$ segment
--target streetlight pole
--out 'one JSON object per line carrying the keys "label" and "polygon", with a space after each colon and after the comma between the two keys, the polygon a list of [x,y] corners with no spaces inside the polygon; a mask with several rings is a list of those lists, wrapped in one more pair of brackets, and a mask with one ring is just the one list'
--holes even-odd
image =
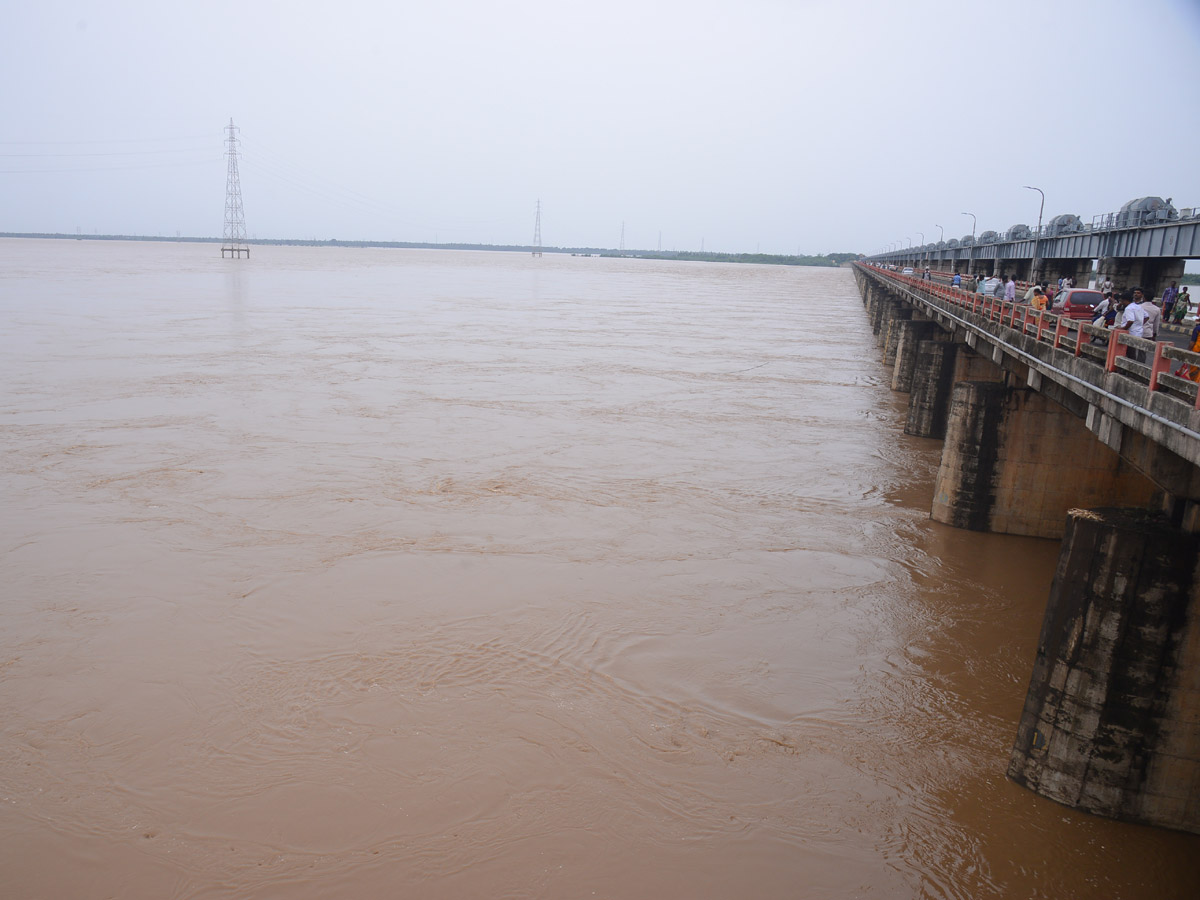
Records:
{"label": "streetlight pole", "polygon": [[939,242],[944,241],[944,231],[941,225],[934,225],[939,228]]}
{"label": "streetlight pole", "polygon": [[963,212],[962,214],[971,216],[973,221],[972,230],[972,246],[968,260],[968,275],[973,274],[973,267],[975,250],[974,246],[975,240],[976,224],[977,222],[975,214],[967,212]]}
{"label": "streetlight pole", "polygon": [[1033,264],[1033,270],[1030,277],[1030,281],[1038,281],[1039,267],[1040,240],[1042,217],[1044,209],[1044,201],[1045,197],[1044,193],[1040,188],[1029,186],[1023,186],[1024,188],[1037,191],[1041,196],[1041,203],[1039,207],[1039,213],[1037,230],[1035,240],[1035,248]]}

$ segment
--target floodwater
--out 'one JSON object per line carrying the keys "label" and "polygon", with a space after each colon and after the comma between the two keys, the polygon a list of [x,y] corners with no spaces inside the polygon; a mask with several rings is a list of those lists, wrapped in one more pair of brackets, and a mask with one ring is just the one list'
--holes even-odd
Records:
{"label": "floodwater", "polygon": [[960,532],[927,520],[940,446],[902,435],[903,398],[890,392],[849,271],[479,253],[255,247],[252,260],[221,260],[214,245],[0,240],[0,497],[0,894],[7,898],[644,898],[1194,898],[1200,838],[1095,819],[1034,796],[1003,778],[1058,548],[1055,542]]}

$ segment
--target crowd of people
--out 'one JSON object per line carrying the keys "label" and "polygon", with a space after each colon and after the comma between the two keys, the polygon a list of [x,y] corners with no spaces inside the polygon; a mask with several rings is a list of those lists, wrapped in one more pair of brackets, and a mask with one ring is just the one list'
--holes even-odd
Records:
{"label": "crowd of people", "polygon": [[[1179,287],[1177,282],[1173,282],[1165,289],[1161,299],[1147,298],[1140,286],[1118,291],[1109,275],[1101,278],[1096,288],[1102,295],[1102,301],[1094,306],[1092,324],[1114,326],[1117,316],[1130,304],[1135,302],[1144,309],[1154,325],[1153,336],[1157,336],[1159,323],[1182,324],[1191,309],[1191,299],[1187,286]],[[1023,296],[1023,301],[1038,310],[1061,308],[1066,296],[1064,292],[1077,286],[1075,279],[1068,275],[1058,279],[1056,289],[1051,289],[1048,281],[1030,284]],[[985,279],[997,283],[988,286],[983,275],[974,276],[973,282],[964,283],[962,274],[955,269],[952,280],[952,285],[977,292],[988,290],[992,295],[1010,302],[1017,302],[1017,288],[1014,276],[1010,274],[997,279]]]}

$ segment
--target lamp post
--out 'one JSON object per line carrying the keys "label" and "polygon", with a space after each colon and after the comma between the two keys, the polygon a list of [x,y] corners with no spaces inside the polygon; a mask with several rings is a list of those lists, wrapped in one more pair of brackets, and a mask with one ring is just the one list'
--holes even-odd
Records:
{"label": "lamp post", "polygon": [[1037,281],[1039,273],[1040,251],[1040,239],[1042,216],[1044,209],[1044,192],[1039,188],[1031,186],[1023,186],[1024,188],[1037,191],[1041,196],[1041,202],[1039,208],[1039,213],[1037,230],[1035,238],[1035,247],[1033,263],[1033,270],[1030,277],[1031,281]]}
{"label": "lamp post", "polygon": [[939,228],[939,242],[944,241],[944,231],[940,225],[934,225]]}
{"label": "lamp post", "polygon": [[975,214],[967,212],[963,212],[962,214],[971,216],[973,221],[972,230],[972,247],[968,259],[968,275],[973,274],[973,267],[975,250],[974,246],[974,242],[977,222]]}

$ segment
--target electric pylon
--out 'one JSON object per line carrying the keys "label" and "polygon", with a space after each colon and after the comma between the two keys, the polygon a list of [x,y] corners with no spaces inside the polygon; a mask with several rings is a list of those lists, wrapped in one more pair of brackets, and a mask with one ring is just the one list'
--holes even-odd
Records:
{"label": "electric pylon", "polygon": [[532,254],[535,257],[542,257],[541,223],[540,199],[538,199],[536,210],[535,225]]}
{"label": "electric pylon", "polygon": [[227,254],[232,258],[250,257],[250,253],[246,238],[246,232],[239,173],[236,128],[231,117],[229,124],[226,128],[227,134],[227,188],[226,195],[223,240],[221,251],[223,259]]}

